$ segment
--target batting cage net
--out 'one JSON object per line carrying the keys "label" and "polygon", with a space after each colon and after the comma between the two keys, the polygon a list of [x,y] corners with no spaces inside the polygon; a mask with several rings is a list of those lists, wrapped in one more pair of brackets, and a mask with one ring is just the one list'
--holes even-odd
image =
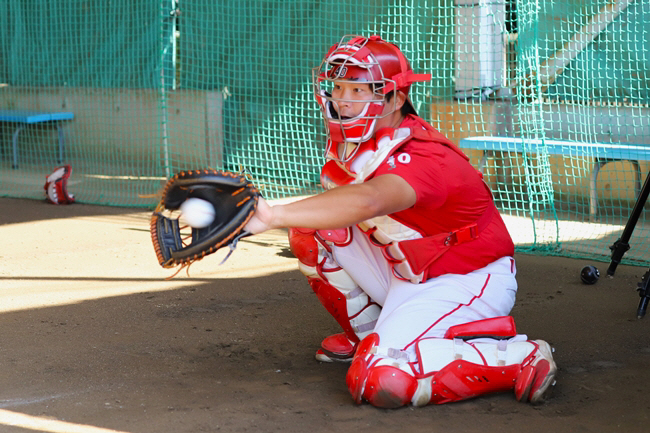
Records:
{"label": "batting cage net", "polygon": [[[167,178],[181,170],[206,167],[249,172],[268,200],[300,196],[320,192],[319,171],[323,158],[324,129],[312,91],[311,68],[318,66],[327,49],[347,34],[378,35],[401,46],[417,73],[432,73],[432,81],[413,85],[411,98],[422,116],[462,148],[490,185],[519,251],[608,260],[611,246],[621,234],[645,180],[650,160],[650,3],[646,0],[577,0],[555,1],[519,0],[246,0],[4,0],[0,13],[0,196],[42,199],[45,177],[64,163],[73,169],[67,186],[78,202],[152,209]],[[649,265],[647,217],[642,213],[624,263]]]}

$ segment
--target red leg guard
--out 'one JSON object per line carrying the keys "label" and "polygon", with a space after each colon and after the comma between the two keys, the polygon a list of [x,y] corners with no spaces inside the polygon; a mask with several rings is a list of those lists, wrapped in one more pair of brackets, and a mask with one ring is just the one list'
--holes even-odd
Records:
{"label": "red leg guard", "polygon": [[321,347],[316,354],[316,359],[323,362],[340,361],[349,362],[352,358],[359,340],[372,331],[381,310],[331,256],[331,245],[344,246],[351,241],[351,233],[349,229],[316,231],[310,229],[292,228],[289,232],[289,242],[293,253],[299,259],[301,272],[306,276],[311,287],[319,300],[340,325],[345,333],[330,336],[323,340]]}
{"label": "red leg guard", "polygon": [[482,366],[460,360],[449,364],[433,375],[431,386],[431,396],[428,404],[440,404],[458,401],[490,393],[507,391],[513,389],[521,368],[519,364],[500,367],[490,367]]}
{"label": "red leg guard", "polygon": [[[446,339],[430,338],[419,341],[416,348],[417,360],[409,359],[409,355],[393,348],[380,346],[380,335],[372,333],[360,343],[346,378],[348,389],[357,403],[365,400],[378,407],[393,408],[411,403],[415,406],[455,402],[487,394],[514,390],[517,400],[535,403],[542,401],[550,390],[554,381],[556,367],[551,354],[552,350],[548,344],[541,340],[532,341],[500,342],[496,345],[488,342],[467,343],[459,339]],[[506,358],[511,362],[506,365]]]}
{"label": "red leg guard", "polygon": [[330,314],[332,315],[342,328],[346,336],[354,343],[358,343],[359,339],[357,336],[350,323],[351,317],[348,317],[346,300],[340,291],[321,279],[312,278],[308,278],[309,284],[319,300]]}
{"label": "red leg guard", "polygon": [[365,382],[367,374],[367,368],[365,359],[356,357],[352,362],[346,376],[346,385],[356,404],[361,404],[363,399],[363,394]]}
{"label": "red leg guard", "polygon": [[316,359],[323,362],[330,362],[335,361],[348,362],[352,360],[359,342],[350,340],[345,333],[337,333],[339,334],[334,334],[327,337],[321,342],[321,347],[316,354]]}

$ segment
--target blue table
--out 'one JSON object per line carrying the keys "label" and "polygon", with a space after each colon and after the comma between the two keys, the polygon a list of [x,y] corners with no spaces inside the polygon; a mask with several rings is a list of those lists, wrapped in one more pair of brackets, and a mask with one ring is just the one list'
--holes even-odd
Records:
{"label": "blue table", "polygon": [[[597,211],[597,179],[600,169],[609,162],[625,160],[631,162],[635,167],[635,196],[638,196],[641,189],[641,174],[638,160],[650,161],[650,145],[629,144],[621,143],[588,143],[557,140],[544,140],[545,149],[548,154],[556,155],[594,157],[594,165],[591,173],[589,198],[590,204],[590,217],[596,217]],[[497,152],[514,152],[521,153],[542,145],[542,140],[526,139],[526,147],[522,138],[486,136],[480,136],[461,139],[459,145],[462,148],[483,150],[483,154],[478,168],[482,173],[489,158]]]}
{"label": "blue table", "polygon": [[17,147],[19,134],[25,127],[31,124],[46,123],[55,125],[58,132],[58,151],[59,155],[58,162],[63,164],[64,158],[64,148],[65,150],[64,136],[61,121],[74,119],[74,113],[70,112],[46,112],[34,111],[12,110],[0,110],[0,122],[11,123],[17,125],[13,133],[12,143],[13,147],[13,168],[17,168],[18,164]]}

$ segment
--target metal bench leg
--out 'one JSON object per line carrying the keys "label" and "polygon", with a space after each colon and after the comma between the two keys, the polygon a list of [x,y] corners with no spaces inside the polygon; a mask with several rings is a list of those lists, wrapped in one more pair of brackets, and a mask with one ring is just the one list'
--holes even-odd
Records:
{"label": "metal bench leg", "polygon": [[592,173],[590,181],[589,204],[590,212],[590,220],[595,220],[598,210],[597,180],[600,169],[607,163],[605,162],[597,160],[594,163],[594,167]]}
{"label": "metal bench leg", "polygon": [[13,149],[13,163],[12,168],[17,169],[18,167],[17,143],[19,133],[21,132],[24,127],[23,125],[19,125],[15,131],[13,135],[12,141]]}
{"label": "metal bench leg", "polygon": [[[598,210],[598,199],[596,185],[597,187],[597,179],[600,169],[609,162],[618,161],[613,159],[597,159],[594,163],[594,167],[590,181],[590,217],[592,220],[596,217]],[[628,160],[635,168],[635,176],[634,195],[635,199],[639,196],[641,189],[641,174],[639,162],[635,160]]]}
{"label": "metal bench leg", "polygon": [[479,163],[478,169],[483,175],[486,166],[488,157],[490,156],[491,152],[487,150],[484,150],[483,153],[482,157]]}
{"label": "metal bench leg", "polygon": [[635,168],[635,189],[634,194],[635,200],[637,199],[641,191],[641,176],[642,178],[639,162],[637,161],[630,161],[633,165]]}

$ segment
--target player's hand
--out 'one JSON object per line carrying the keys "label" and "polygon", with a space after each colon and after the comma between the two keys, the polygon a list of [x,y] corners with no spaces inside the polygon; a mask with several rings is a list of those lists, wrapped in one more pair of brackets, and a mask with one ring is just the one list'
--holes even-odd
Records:
{"label": "player's hand", "polygon": [[250,221],[246,225],[244,229],[254,234],[258,234],[268,230],[272,228],[271,224],[273,219],[273,208],[264,199],[260,197],[258,203],[256,211]]}

